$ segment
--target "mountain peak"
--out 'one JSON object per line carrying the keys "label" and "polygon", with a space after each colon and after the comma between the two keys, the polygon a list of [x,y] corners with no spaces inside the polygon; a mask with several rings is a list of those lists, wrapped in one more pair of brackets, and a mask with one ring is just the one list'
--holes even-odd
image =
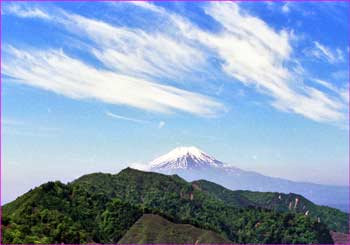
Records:
{"label": "mountain peak", "polygon": [[159,170],[182,169],[194,169],[201,168],[222,166],[224,164],[219,161],[205,153],[201,150],[193,146],[187,147],[178,147],[174,149],[168,153],[164,155],[159,157],[153,161],[152,161],[150,165],[152,170]]}
{"label": "mountain peak", "polygon": [[187,155],[191,155],[195,156],[200,157],[201,154],[205,154],[204,152],[196,147],[192,146],[184,147],[186,146],[182,146],[174,149],[165,155],[173,157],[175,157]]}

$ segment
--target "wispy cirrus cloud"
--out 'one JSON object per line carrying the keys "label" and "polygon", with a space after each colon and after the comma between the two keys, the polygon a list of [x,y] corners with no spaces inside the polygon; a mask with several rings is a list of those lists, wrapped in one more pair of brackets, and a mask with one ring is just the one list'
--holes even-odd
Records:
{"label": "wispy cirrus cloud", "polygon": [[290,12],[290,4],[291,3],[287,2],[283,4],[281,8],[281,10],[282,12],[287,14],[288,13]]}
{"label": "wispy cirrus cloud", "polygon": [[332,91],[338,91],[338,89],[332,84],[324,80],[318,79],[313,79],[313,81],[322,86]]}
{"label": "wispy cirrus cloud", "polygon": [[327,89],[335,93],[337,96],[338,97],[346,103],[348,104],[349,102],[349,84],[346,86],[339,88],[335,86],[331,83],[327,81],[319,79],[313,79],[313,81]]}
{"label": "wispy cirrus cloud", "polygon": [[310,48],[304,50],[304,53],[309,56],[315,58],[319,60],[328,62],[328,63],[332,64],[345,61],[344,60],[344,55],[342,50],[338,48],[337,48],[333,50],[317,41],[314,41],[314,46]]}
{"label": "wispy cirrus cloud", "polygon": [[161,78],[178,79],[182,74],[191,73],[205,63],[205,54],[193,45],[189,44],[187,40],[176,39],[165,33],[160,32],[148,33],[140,29],[123,27],[116,27],[102,21],[86,18],[78,15],[65,13],[64,17],[56,19],[61,23],[69,30],[73,33],[78,33],[87,37],[95,43],[95,48],[91,51],[98,59],[108,67],[116,71],[129,75],[133,75],[145,77]]}
{"label": "wispy cirrus cloud", "polygon": [[107,111],[105,114],[110,117],[115,119],[129,121],[136,123],[145,124],[151,123],[150,121],[138,119],[124,116],[120,115]]}
{"label": "wispy cirrus cloud", "polygon": [[[135,107],[157,111],[167,111],[180,110],[199,115],[213,115],[224,108],[221,104],[208,97],[195,93],[159,84],[162,79],[170,79],[174,81],[183,74],[188,74],[208,66],[208,60],[214,58],[220,61],[217,67],[210,67],[211,71],[217,70],[230,77],[233,81],[254,89],[270,98],[270,104],[275,108],[282,111],[301,115],[309,119],[320,122],[343,122],[346,118],[347,105],[343,96],[325,91],[304,82],[307,78],[303,71],[299,62],[294,55],[292,30],[276,30],[261,19],[250,14],[235,3],[209,3],[204,5],[204,13],[220,25],[220,29],[216,31],[210,31],[202,29],[188,19],[184,15],[176,14],[151,3],[130,2],[135,6],[155,13],[167,23],[167,29],[158,28],[154,31],[146,31],[134,27],[114,26],[103,21],[61,11],[52,19],[74,35],[83,36],[95,44],[91,53],[112,71],[98,70],[89,66],[89,70],[94,70],[93,75],[102,81],[97,84],[89,83],[91,87],[96,86],[101,92],[97,95],[92,90],[89,96],[80,94],[74,91],[74,86],[59,91],[71,97],[86,97],[98,99],[108,103],[131,105]],[[342,54],[339,50],[334,52],[325,46],[315,41],[314,46],[318,53],[319,58],[324,58],[330,62],[336,62],[341,59]],[[124,90],[114,89],[121,82],[111,84],[110,77],[117,81],[123,80],[134,92],[128,99],[124,98]],[[141,90],[133,84],[146,84]],[[84,82],[78,80],[73,84],[81,86]],[[159,90],[162,95],[159,99],[154,99]],[[72,62],[71,58],[65,55],[64,61]],[[107,96],[112,92],[117,96]],[[50,84],[51,89],[58,85]],[[82,62],[76,61],[80,68]],[[145,95],[142,91],[146,92],[150,96]],[[27,71],[27,75],[34,71]]]}
{"label": "wispy cirrus cloud", "polygon": [[[51,21],[62,26],[74,35],[84,36],[94,42],[93,55],[106,65],[109,70],[97,69],[91,66],[86,65],[83,61],[70,57],[61,50],[40,50],[34,51],[17,49],[11,46],[5,47],[4,74],[17,78],[17,81],[48,90],[76,99],[97,99],[107,103],[116,104],[121,104],[152,111],[165,112],[183,111],[202,116],[213,116],[224,110],[224,105],[206,96],[167,85],[163,85],[158,82],[159,78],[174,78],[183,72],[189,71],[203,60],[202,54],[196,48],[192,48],[183,42],[174,40],[167,36],[160,33],[156,35],[150,34],[138,29],[115,27],[102,21],[86,18],[82,16],[68,13],[60,9],[55,9]],[[46,18],[49,14],[42,9],[33,8],[22,4],[9,8],[16,10],[9,12],[23,18]],[[39,12],[44,14],[31,15],[32,12]]]}
{"label": "wispy cirrus cloud", "polygon": [[39,8],[34,7],[27,5],[9,4],[8,6],[7,4],[3,11],[4,14],[13,14],[23,18],[33,18],[50,19],[50,18],[49,14]]}
{"label": "wispy cirrus cloud", "polygon": [[183,111],[204,116],[213,116],[219,110],[223,109],[223,106],[208,97],[195,93],[143,79],[119,74],[115,72],[98,69],[88,65],[79,60],[70,57],[61,50],[53,50],[37,51],[38,50],[25,51],[9,46],[3,50],[4,55],[3,70],[4,74],[13,77],[18,82],[22,83],[50,91],[75,99],[96,99],[110,104],[125,105],[147,110],[168,113],[176,111]]}
{"label": "wispy cirrus cloud", "polygon": [[177,28],[181,30],[184,37],[201,42],[202,44],[206,45],[215,50],[219,58],[223,60],[221,67],[224,72],[236,80],[247,86],[254,87],[260,92],[267,95],[273,99],[271,103],[272,106],[282,111],[298,114],[318,122],[337,122],[346,120],[346,113],[347,105],[343,100],[310,86],[306,85],[303,81],[305,77],[301,76],[300,63],[293,57],[292,40],[292,34],[286,30],[277,31],[272,28],[264,21],[245,12],[235,3],[210,3],[205,8],[205,13],[221,24],[222,30],[218,33],[207,32],[200,29],[181,16],[170,13],[168,13],[168,17]]}

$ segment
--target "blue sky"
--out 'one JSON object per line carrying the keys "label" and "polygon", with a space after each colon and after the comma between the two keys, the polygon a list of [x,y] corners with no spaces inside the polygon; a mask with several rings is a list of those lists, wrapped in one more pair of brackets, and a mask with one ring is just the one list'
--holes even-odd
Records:
{"label": "blue sky", "polygon": [[178,146],[195,146],[222,161],[244,169],[257,171],[267,175],[302,181],[345,186],[348,182],[348,56],[348,3],[226,3],[145,2],[113,3],[25,3],[4,2],[2,8],[3,27],[2,32],[2,79],[3,201],[7,202],[31,188],[49,180],[69,181],[83,174],[99,171],[115,173],[129,165],[140,166]]}

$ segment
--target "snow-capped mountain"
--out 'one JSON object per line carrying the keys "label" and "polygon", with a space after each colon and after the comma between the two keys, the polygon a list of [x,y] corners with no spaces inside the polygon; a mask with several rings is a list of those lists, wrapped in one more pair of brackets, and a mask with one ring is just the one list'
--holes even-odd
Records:
{"label": "snow-capped mountain", "polygon": [[348,187],[342,186],[331,186],[302,182],[297,182],[285,179],[266,176],[252,171],[247,171],[224,163],[207,154],[195,147],[178,147],[168,153],[153,160],[148,166],[148,171],[158,172],[166,174],[177,174],[188,181],[192,181],[202,179],[212,181],[232,190],[247,190],[268,192],[295,193],[300,194],[318,204],[331,206],[337,208],[347,211],[349,206],[348,193]]}
{"label": "snow-capped mountain", "polygon": [[219,161],[208,155],[199,149],[193,146],[191,147],[180,147],[176,148],[168,153],[152,161],[150,165],[151,170],[156,171],[164,171],[178,169],[197,169],[215,167],[219,167],[223,166],[223,163]]}

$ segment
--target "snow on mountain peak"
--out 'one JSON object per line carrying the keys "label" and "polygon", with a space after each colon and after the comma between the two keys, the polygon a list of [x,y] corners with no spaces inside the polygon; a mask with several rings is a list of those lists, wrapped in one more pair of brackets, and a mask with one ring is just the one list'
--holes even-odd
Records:
{"label": "snow on mountain peak", "polygon": [[224,164],[208,155],[199,149],[193,146],[189,147],[178,147],[166,154],[152,161],[150,165],[152,170],[167,169],[190,169],[208,167],[216,167]]}

